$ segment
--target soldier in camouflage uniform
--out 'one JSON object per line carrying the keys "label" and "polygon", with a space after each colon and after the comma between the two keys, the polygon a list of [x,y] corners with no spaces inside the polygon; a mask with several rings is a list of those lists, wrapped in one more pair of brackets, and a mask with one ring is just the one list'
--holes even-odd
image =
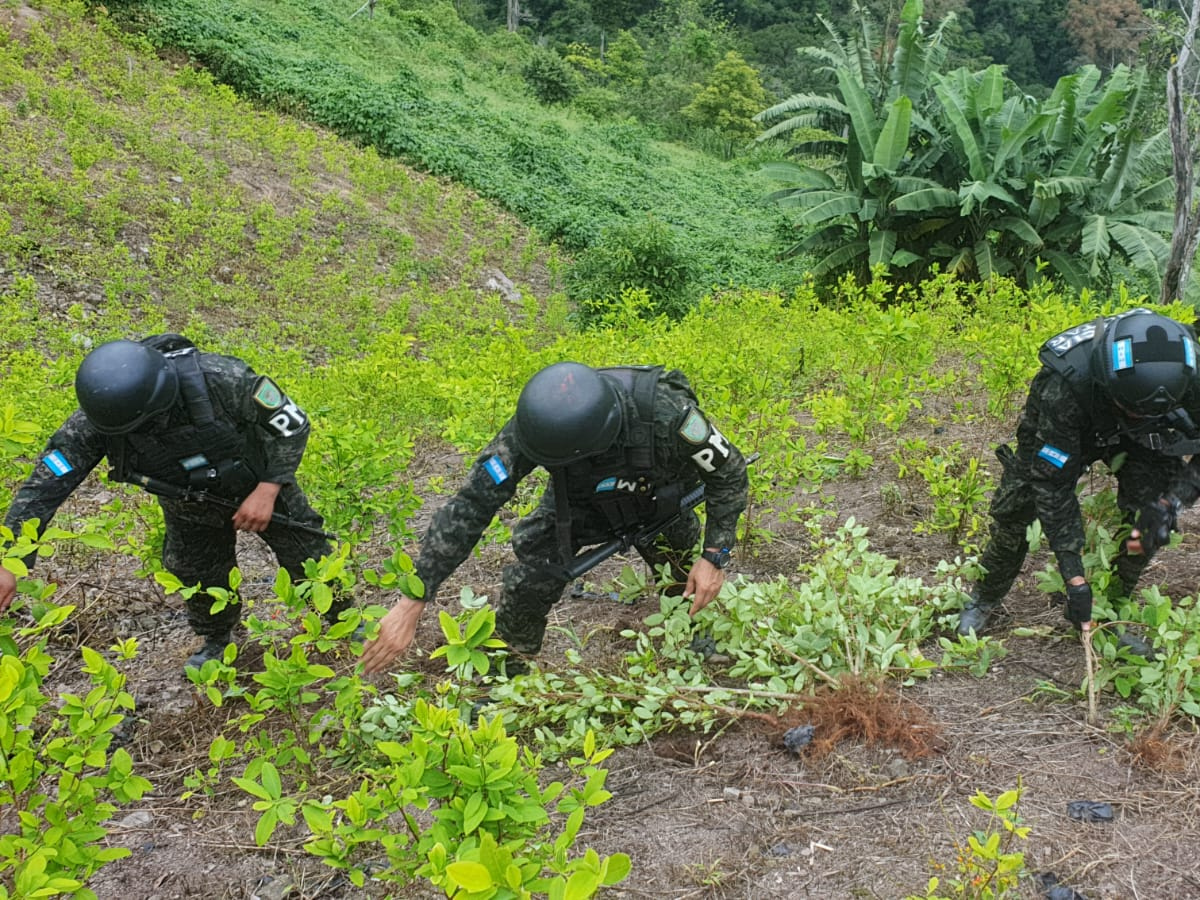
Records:
{"label": "soldier in camouflage uniform", "polygon": [[365,673],[381,671],[410,646],[422,609],[445,579],[465,560],[498,510],[513,497],[519,482],[540,465],[549,471],[552,479],[536,509],[513,529],[514,563],[504,569],[499,599],[495,606],[497,629],[518,659],[509,659],[508,675],[523,667],[520,658],[540,652],[550,608],[559,600],[569,580],[564,566],[581,548],[601,544],[666,518],[687,491],[703,483],[707,517],[702,551],[693,563],[691,554],[700,537],[699,518],[690,510],[656,540],[635,547],[650,565],[669,564],[683,595],[692,597],[693,615],[714,599],[723,583],[739,517],[747,502],[748,481],[745,458],[705,417],[683,373],[654,367],[593,368],[566,361],[549,366],[533,376],[521,392],[515,414],[476,459],[459,491],[437,512],[422,543],[415,570],[425,586],[425,599],[402,597],[382,620],[378,639],[367,646],[363,659]]}
{"label": "soldier in camouflage uniform", "polygon": [[[236,563],[235,548],[237,530],[259,533],[294,579],[303,576],[303,561],[330,553],[332,546],[320,530],[322,520],[296,482],[295,473],[304,452],[311,426],[304,412],[267,377],[259,375],[240,359],[200,351],[179,335],[161,335],[143,342],[113,341],[94,349],[79,366],[75,385],[80,407],[53,435],[30,476],[18,490],[4,523],[17,534],[25,521],[38,519],[40,534],[60,506],[104,457],[108,458],[114,480],[156,486],[165,521],[163,565],[184,584],[223,587]],[[197,667],[222,654],[240,614],[236,603],[212,614],[210,596],[199,591],[186,601],[190,626],[205,644],[186,664]],[[10,605],[15,592],[15,577],[0,567],[0,613]],[[225,501],[225,507],[179,499],[194,490]],[[343,600],[331,611],[334,616],[349,603]],[[302,528],[279,523],[286,518]]]}
{"label": "soldier in camouflage uniform", "polygon": [[[1032,382],[1017,433],[1017,450],[1004,445],[996,452],[1005,468],[990,509],[993,520],[989,541],[980,560],[985,573],[960,616],[958,633],[981,632],[1015,580],[1027,553],[1026,528],[1037,518],[1056,556],[1066,587],[1066,617],[1078,628],[1090,623],[1093,601],[1081,558],[1085,535],[1075,484],[1090,464],[1102,460],[1114,471],[1118,486],[1118,502],[1132,529],[1116,561],[1114,585],[1128,595],[1158,547],[1168,542],[1179,508],[1192,505],[1200,494],[1200,433],[1194,424],[1200,417],[1200,380],[1197,376],[1195,339],[1189,328],[1144,308],[1120,315],[1083,324],[1047,340],[1038,354],[1043,366]],[[1144,655],[1153,651],[1142,638],[1126,632],[1121,643]]]}

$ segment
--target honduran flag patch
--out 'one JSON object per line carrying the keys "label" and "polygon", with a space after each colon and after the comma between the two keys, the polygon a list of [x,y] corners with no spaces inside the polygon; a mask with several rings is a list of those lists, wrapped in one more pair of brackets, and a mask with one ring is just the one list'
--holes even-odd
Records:
{"label": "honduran flag patch", "polygon": [[62,477],[72,471],[74,467],[69,462],[60,450],[54,450],[44,456],[42,461],[56,477]]}
{"label": "honduran flag patch", "polygon": [[504,463],[499,456],[494,455],[482,464],[495,484],[499,485],[508,479],[509,473]]}
{"label": "honduran flag patch", "polygon": [[1046,443],[1039,451],[1037,455],[1059,469],[1063,468],[1070,459],[1071,455]]}

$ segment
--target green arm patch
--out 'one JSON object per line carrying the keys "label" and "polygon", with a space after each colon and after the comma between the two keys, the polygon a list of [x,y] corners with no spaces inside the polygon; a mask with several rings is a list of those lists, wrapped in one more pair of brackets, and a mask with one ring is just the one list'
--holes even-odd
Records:
{"label": "green arm patch", "polygon": [[679,429],[679,434],[688,442],[694,444],[701,444],[706,442],[710,435],[710,426],[703,414],[697,408],[691,408]]}
{"label": "green arm patch", "polygon": [[269,377],[262,376],[256,386],[253,396],[254,401],[260,406],[268,410],[278,409],[284,403],[284,394]]}

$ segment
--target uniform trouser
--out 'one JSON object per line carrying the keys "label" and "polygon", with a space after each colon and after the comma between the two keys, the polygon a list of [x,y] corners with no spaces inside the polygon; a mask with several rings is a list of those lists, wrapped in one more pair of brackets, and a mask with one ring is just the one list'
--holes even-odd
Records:
{"label": "uniform trouser", "polygon": [[[562,570],[554,507],[544,501],[514,528],[512,544],[517,561],[503,569],[501,596],[495,606],[497,632],[517,653],[536,655],[541,648],[551,607],[560,600],[568,582]],[[690,569],[691,555],[700,536],[700,522],[694,511],[689,511],[651,543],[635,545],[638,552],[650,566],[669,565],[681,593]],[[573,553],[584,547],[607,542],[614,537],[610,527],[595,521],[596,513],[574,510],[572,517]]]}
{"label": "uniform trouser", "polygon": [[[997,603],[1006,595],[1019,573],[1028,551],[1026,528],[1038,518],[1028,468],[1015,458],[1005,469],[990,508],[992,520],[988,543],[979,561],[986,573],[974,589],[974,599],[986,605]],[[1123,447],[1124,459],[1115,472],[1118,485],[1118,504],[1127,523],[1133,524],[1141,510],[1161,497],[1183,464],[1181,459],[1161,455],[1139,446]],[[1132,591],[1153,553],[1127,554],[1123,545],[1113,565],[1125,594]]]}
{"label": "uniform trouser", "polygon": [[[185,502],[160,498],[165,520],[163,566],[187,586],[227,588],[230,573],[237,563],[235,548],[237,533],[232,523],[233,510],[197,502]],[[323,537],[273,522],[260,534],[275,555],[279,564],[296,580],[304,577],[304,561],[332,553],[332,545]],[[240,606],[236,603],[229,604],[217,613],[211,613],[212,597],[202,589],[186,600],[189,623],[196,634],[202,637],[226,638],[240,619]],[[294,484],[283,485],[276,499],[274,513],[316,528],[322,528],[323,518],[312,508],[302,490]],[[333,613],[349,605],[349,598],[336,602]]]}

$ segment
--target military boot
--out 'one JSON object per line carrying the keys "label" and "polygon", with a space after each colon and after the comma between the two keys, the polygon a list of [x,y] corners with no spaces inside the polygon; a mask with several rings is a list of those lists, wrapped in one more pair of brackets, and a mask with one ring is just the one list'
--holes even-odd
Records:
{"label": "military boot", "polygon": [[200,669],[206,662],[212,659],[223,659],[225,649],[230,641],[230,632],[220,636],[211,636],[205,637],[203,646],[190,656],[184,665],[185,675],[188,668]]}
{"label": "military boot", "polygon": [[957,632],[958,636],[969,636],[973,631],[977,637],[982,633],[994,613],[1000,604],[1001,600],[984,600],[979,597],[977,590],[972,590],[970,599],[961,612]]}

